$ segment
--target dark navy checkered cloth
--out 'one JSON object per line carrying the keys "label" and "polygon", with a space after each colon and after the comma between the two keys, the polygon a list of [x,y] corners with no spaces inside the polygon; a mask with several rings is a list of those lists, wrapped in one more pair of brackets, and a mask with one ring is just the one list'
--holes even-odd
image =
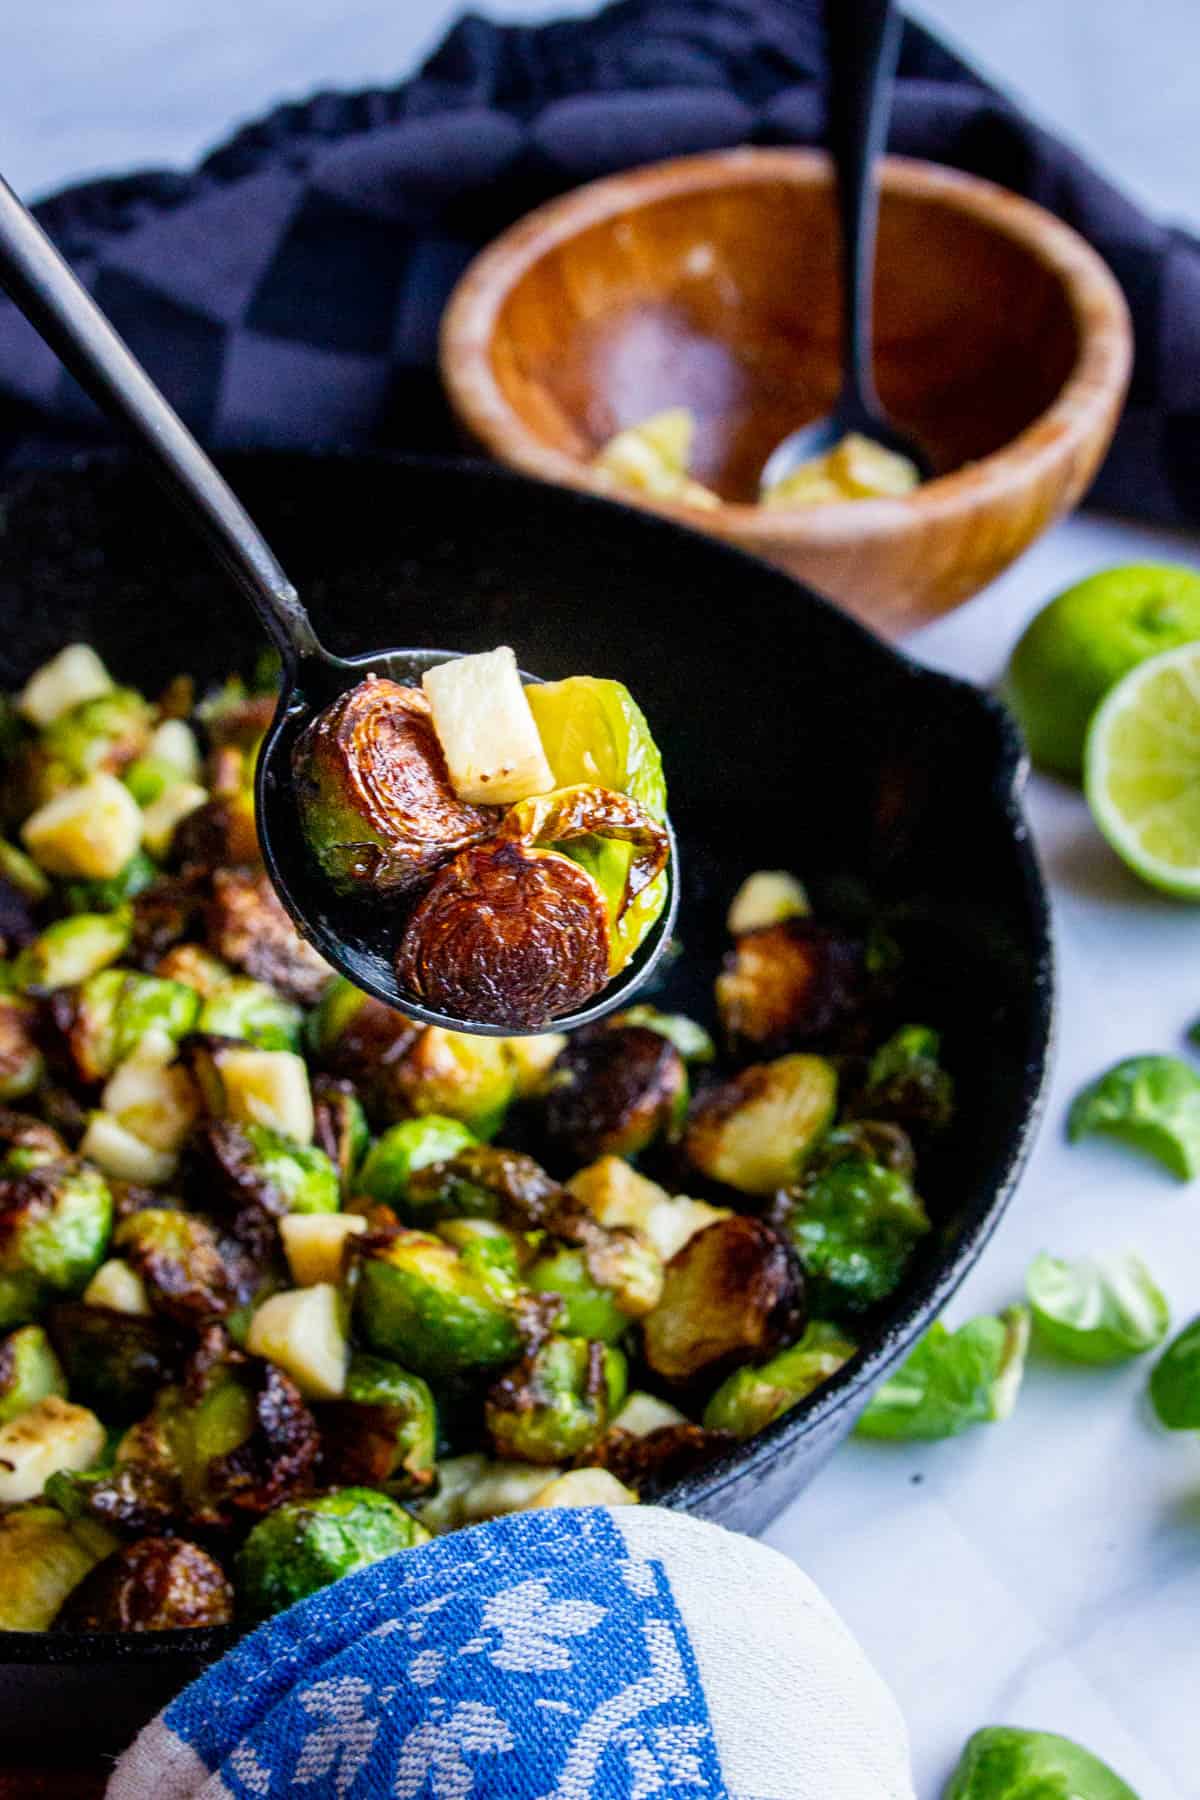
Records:
{"label": "dark navy checkered cloth", "polygon": [[[284,106],[241,131],[188,174],[150,171],[75,187],[41,204],[38,214],[154,377],[203,441],[219,447],[387,447],[444,452],[457,444],[435,371],[437,322],[449,290],[476,250],[532,205],[596,176],[653,159],[741,144],[819,144],[825,122],[820,0],[623,0],[594,17],[527,29],[465,16],[416,76],[398,85]],[[890,147],[989,177],[1059,213],[1095,245],[1121,280],[1136,322],[1137,352],[1131,397],[1115,444],[1092,495],[1098,504],[1156,521],[1200,523],[1200,242],[1149,217],[916,25],[905,26]],[[105,442],[105,426],[13,308],[0,301],[0,458],[10,462]]]}

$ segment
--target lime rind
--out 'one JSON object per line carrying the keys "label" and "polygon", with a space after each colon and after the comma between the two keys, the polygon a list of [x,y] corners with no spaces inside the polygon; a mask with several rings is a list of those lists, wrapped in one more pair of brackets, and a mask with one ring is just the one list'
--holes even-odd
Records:
{"label": "lime rind", "polygon": [[1094,715],[1085,746],[1085,792],[1094,820],[1113,849],[1134,872],[1157,889],[1186,900],[1200,900],[1200,643],[1167,651],[1135,667],[1111,690]]}

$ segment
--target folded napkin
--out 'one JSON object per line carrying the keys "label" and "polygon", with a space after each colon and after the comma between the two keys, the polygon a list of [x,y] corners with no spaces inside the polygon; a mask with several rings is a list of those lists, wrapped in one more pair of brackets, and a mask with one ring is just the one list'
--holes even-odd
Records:
{"label": "folded napkin", "polygon": [[[39,215],[194,431],[217,447],[381,446],[440,451],[457,445],[435,374],[437,321],[451,286],[476,250],[530,206],[583,181],[638,162],[743,143],[820,143],[824,129],[822,0],[626,0],[594,16],[529,29],[464,18],[415,78],[396,86],[284,106],[240,132],[188,174],[148,172],[74,188],[41,205]],[[1137,353],[1130,403],[1093,497],[1102,504],[1150,519],[1200,523],[1200,242],[1151,219],[911,21],[905,26],[890,148],[988,176],[1058,212],[1096,245],[1120,279],[1135,316]],[[0,459],[29,460],[107,440],[105,426],[22,319],[0,302]]]}
{"label": "folded napkin", "polygon": [[107,1800],[263,1800],[306,1793],[335,1800],[652,1800],[913,1800],[904,1726],[892,1697],[818,1590],[782,1555],[712,1525],[657,1508],[592,1508],[518,1514],[454,1534],[351,1575],[261,1627],[172,1703],[121,1758]]}

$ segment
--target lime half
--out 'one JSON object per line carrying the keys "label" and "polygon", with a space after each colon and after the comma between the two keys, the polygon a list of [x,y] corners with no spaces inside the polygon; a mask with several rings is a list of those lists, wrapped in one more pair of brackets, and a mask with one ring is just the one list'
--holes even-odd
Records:
{"label": "lime half", "polygon": [[1181,898],[1200,899],[1200,642],[1162,653],[1131,670],[1108,694],[1093,718],[1085,746],[1085,792],[1095,821],[1114,850],[1140,876],[1155,887]]}

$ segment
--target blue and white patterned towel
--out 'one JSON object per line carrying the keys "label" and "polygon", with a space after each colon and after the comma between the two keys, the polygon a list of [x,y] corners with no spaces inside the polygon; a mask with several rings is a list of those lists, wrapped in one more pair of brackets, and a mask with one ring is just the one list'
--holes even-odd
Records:
{"label": "blue and white patterned towel", "polygon": [[268,1800],[283,1794],[361,1800],[647,1800],[912,1800],[906,1736],[895,1702],[818,1590],[782,1555],[721,1529],[663,1509],[587,1509],[524,1513],[464,1531],[370,1567],[303,1602],[255,1632],[169,1706],[123,1757],[108,1788],[108,1800]]}

